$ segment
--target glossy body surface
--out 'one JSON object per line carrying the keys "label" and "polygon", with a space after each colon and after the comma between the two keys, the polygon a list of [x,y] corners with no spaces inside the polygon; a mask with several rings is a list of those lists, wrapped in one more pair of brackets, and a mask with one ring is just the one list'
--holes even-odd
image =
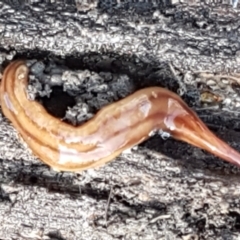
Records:
{"label": "glossy body surface", "polygon": [[118,156],[121,152],[138,144],[150,137],[152,131],[160,130],[170,133],[172,137],[186,142],[206,150],[211,153],[223,159],[236,165],[240,166],[240,154],[213,134],[198,117],[183,101],[178,95],[166,89],[158,87],[153,87],[142,89],[119,101],[108,105],[103,108],[91,119],[85,124],[78,126],[73,126],[64,122],[50,115],[41,104],[36,101],[29,100],[27,95],[28,73],[29,70],[24,61],[14,61],[5,69],[1,83],[0,90],[1,107],[4,114],[11,122],[34,153],[44,162],[56,170],[65,171],[78,171],[103,165]]}

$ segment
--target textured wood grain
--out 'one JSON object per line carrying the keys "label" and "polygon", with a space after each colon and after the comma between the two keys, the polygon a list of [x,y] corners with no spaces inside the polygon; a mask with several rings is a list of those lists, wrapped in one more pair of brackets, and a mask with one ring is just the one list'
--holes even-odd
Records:
{"label": "textured wood grain", "polygon": [[[125,154],[105,167],[98,170],[89,170],[80,175],[56,173],[34,158],[0,111],[0,181],[1,185],[0,198],[0,239],[152,239],[195,239],[227,239],[234,240],[239,238],[239,199],[240,191],[239,187],[240,173],[239,169],[227,164],[200,150],[170,139],[164,140],[158,135],[142,145],[130,154]],[[198,79],[196,71],[209,71],[213,73],[224,74],[237,72],[239,68],[239,9],[234,10],[226,3],[200,3],[196,1],[172,6],[162,3],[156,5],[149,3],[124,3],[116,8],[117,4],[108,5],[103,0],[87,13],[77,12],[75,5],[63,4],[59,1],[52,3],[33,3],[31,1],[19,9],[0,3],[1,63],[15,55],[43,60],[47,55],[59,62],[61,58],[67,56],[66,66],[76,69],[84,69],[128,74],[136,88],[157,85],[167,87],[175,92],[180,89],[186,101],[196,109],[201,117],[212,129],[218,135],[239,151],[239,120],[235,109],[229,111],[212,109],[203,111],[198,105],[199,87],[196,83]],[[230,92],[228,86],[233,85],[231,81],[222,88],[215,89],[215,93],[231,98],[238,91]],[[171,63],[178,75],[173,73],[168,63]],[[123,91],[123,87],[117,88],[118,92]],[[223,79],[218,79],[217,84]]]}

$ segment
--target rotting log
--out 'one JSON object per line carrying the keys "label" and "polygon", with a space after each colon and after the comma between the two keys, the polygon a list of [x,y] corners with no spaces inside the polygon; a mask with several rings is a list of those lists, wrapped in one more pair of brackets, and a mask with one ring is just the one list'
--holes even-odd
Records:
{"label": "rotting log", "polygon": [[[0,111],[0,181],[1,185],[0,198],[0,239],[157,239],[240,239],[239,222],[240,170],[233,166],[224,162],[201,150],[171,139],[164,140],[159,136],[155,136],[130,153],[123,154],[118,159],[99,169],[91,170],[78,174],[55,172],[35,158]],[[72,2],[28,1],[4,1],[0,6],[0,41],[2,70],[13,57],[59,62],[74,71],[81,69],[99,73],[124,74],[128,76],[130,81],[118,86],[117,92],[129,93],[129,85],[134,87],[130,90],[156,85],[166,87],[182,95],[185,101],[195,109],[206,124],[218,135],[239,151],[239,86],[238,77],[240,45],[239,40],[240,8],[233,9],[227,2],[218,3],[194,1],[168,3],[157,1],[143,3],[115,1],[110,4],[104,1],[85,3],[84,9]]]}

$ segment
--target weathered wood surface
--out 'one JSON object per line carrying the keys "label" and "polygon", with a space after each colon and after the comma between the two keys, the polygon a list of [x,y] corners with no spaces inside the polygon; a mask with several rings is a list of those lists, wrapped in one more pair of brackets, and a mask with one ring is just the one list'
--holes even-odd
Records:
{"label": "weathered wood surface", "polygon": [[[18,137],[16,132],[0,112],[0,239],[172,239],[240,239],[240,170],[198,149],[171,139],[162,140],[160,136],[153,137],[130,154],[124,154],[114,161],[99,169],[86,171],[80,174],[64,173],[56,173],[36,159]],[[213,93],[222,94],[224,98],[231,99],[222,104],[223,109],[203,110],[198,102],[200,89],[196,81],[195,71],[208,71],[219,74],[237,73],[240,65],[240,31],[240,9],[232,9],[228,2],[221,2],[216,4],[197,1],[174,2],[174,5],[157,1],[150,1],[146,3],[135,3],[131,1],[123,3],[100,1],[96,5],[92,0],[87,12],[77,11],[75,4],[63,4],[59,1],[52,3],[41,1],[11,1],[10,5],[0,3],[0,34],[1,61],[5,64],[13,57],[36,58],[40,60],[47,57],[57,60],[68,57],[66,63],[71,69],[86,69],[96,71],[110,71],[120,74],[127,74],[136,88],[157,85],[167,87],[174,91],[182,90],[184,99],[194,108],[214,132],[240,151],[239,118],[236,113],[239,108],[237,104],[238,84],[235,80],[235,87],[226,79],[226,84],[219,89],[216,87]],[[236,108],[226,103],[236,101]],[[169,62],[175,71],[170,71]],[[218,78],[216,86],[223,80]]]}

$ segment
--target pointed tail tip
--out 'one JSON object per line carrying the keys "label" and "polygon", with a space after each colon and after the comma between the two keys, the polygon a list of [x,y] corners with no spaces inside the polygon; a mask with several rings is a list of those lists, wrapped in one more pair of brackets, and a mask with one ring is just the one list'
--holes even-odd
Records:
{"label": "pointed tail tip", "polygon": [[215,141],[217,142],[213,141],[204,149],[210,152],[214,155],[240,168],[240,153],[225,142],[220,139],[217,137],[216,137]]}

